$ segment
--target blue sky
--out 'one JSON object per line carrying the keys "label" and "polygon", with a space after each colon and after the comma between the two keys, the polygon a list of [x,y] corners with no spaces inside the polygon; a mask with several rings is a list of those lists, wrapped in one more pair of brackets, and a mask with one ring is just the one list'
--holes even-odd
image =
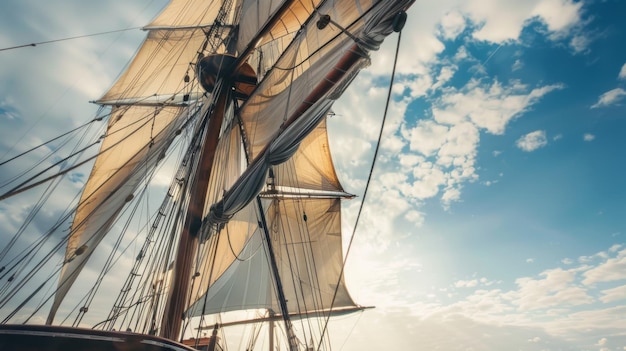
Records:
{"label": "blue sky", "polygon": [[[343,350],[371,349],[506,350],[626,350],[626,198],[625,173],[626,91],[626,3],[622,1],[516,0],[465,1],[445,0],[416,2],[409,13],[409,21],[403,32],[398,71],[382,149],[349,262],[347,280],[357,302],[378,308],[335,322],[335,336]],[[95,108],[86,103],[106,90],[139,43],[143,33],[136,31],[0,53],[0,156],[39,116],[45,116],[36,128],[54,135],[60,122],[77,125],[92,117]],[[334,108],[337,115],[331,119],[331,147],[341,180],[349,192],[361,195],[382,116],[397,36],[392,35]],[[50,9],[35,1],[10,1],[0,4],[0,47],[136,26],[146,23],[164,2],[135,1],[119,16],[113,16],[125,6],[121,0],[78,8],[79,2],[67,1],[65,6]],[[345,204],[344,231],[350,233],[361,197]],[[19,214],[20,205],[0,206],[4,232]]]}

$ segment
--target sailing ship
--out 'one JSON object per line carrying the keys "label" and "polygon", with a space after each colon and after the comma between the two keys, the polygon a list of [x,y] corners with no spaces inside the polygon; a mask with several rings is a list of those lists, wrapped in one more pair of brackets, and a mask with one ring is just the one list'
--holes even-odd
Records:
{"label": "sailing ship", "polygon": [[[342,188],[332,163],[325,123],[333,105],[360,70],[369,64],[369,52],[377,50],[387,36],[402,29],[411,0],[172,0],[153,21],[143,28],[148,35],[130,63],[109,90],[96,102],[100,107],[95,118],[63,137],[71,138],[99,121],[107,121],[101,136],[87,143],[82,138],[73,151],[44,169],[35,167],[3,184],[0,201],[32,191],[40,191],[41,197],[25,223],[1,250],[0,295],[0,349],[185,350],[189,347],[218,350],[229,328],[244,325],[251,339],[241,347],[251,351],[259,346],[261,324],[269,331],[264,349],[315,350],[331,348],[327,330],[329,317],[365,309],[353,301],[344,283],[341,220],[341,200],[353,197]],[[32,221],[61,180],[92,161],[90,176],[72,206],[48,230],[35,237]],[[131,267],[106,316],[92,317],[93,311],[104,311],[103,303],[96,304],[107,278],[120,265]],[[176,165],[171,182],[162,192],[163,199],[152,213],[142,214],[159,190],[150,190],[151,181],[163,164]],[[92,287],[81,283],[83,268],[99,263],[100,270],[90,269]],[[48,312],[44,325],[34,325],[45,308]],[[144,225],[132,230],[133,218],[141,217]],[[131,245],[138,248],[131,259],[126,253]],[[92,155],[87,151],[97,145],[101,147]],[[1,165],[12,167],[13,157]],[[90,320],[92,329],[83,329]]]}

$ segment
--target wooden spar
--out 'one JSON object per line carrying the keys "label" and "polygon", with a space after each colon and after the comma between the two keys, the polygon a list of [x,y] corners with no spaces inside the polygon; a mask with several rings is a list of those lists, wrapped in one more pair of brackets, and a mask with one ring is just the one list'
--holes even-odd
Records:
{"label": "wooden spar", "polygon": [[[273,320],[270,320],[269,325],[269,350],[273,351],[275,350],[274,345],[275,336],[274,331],[275,327],[274,322]],[[269,318],[275,317],[273,311],[269,310]]]}
{"label": "wooden spar", "polygon": [[[290,318],[304,317],[327,317],[329,313],[332,316],[339,316],[350,313],[362,311],[374,308],[374,306],[354,306],[356,307],[318,311],[314,311],[306,313],[290,313]],[[257,318],[248,320],[243,320],[223,323],[219,324],[220,328],[254,323],[271,322],[282,320],[284,318],[279,314],[270,313],[270,316]],[[196,328],[199,330],[206,330],[214,327],[212,326],[204,326]]]}
{"label": "wooden spar", "polygon": [[297,351],[297,340],[294,333],[287,306],[287,301],[285,297],[281,278],[279,272],[278,266],[272,243],[272,241],[267,224],[262,205],[261,199],[258,195],[256,198],[257,205],[260,213],[260,223],[262,227],[265,239],[266,248],[268,252],[269,259],[273,277],[276,284],[276,289],[278,297],[278,300],[281,311],[283,321],[285,325],[285,333],[286,331],[290,351]]}
{"label": "wooden spar", "polygon": [[230,96],[231,86],[230,82],[222,80],[222,84],[219,89],[215,106],[209,113],[209,119],[207,129],[203,141],[199,160],[190,193],[190,201],[183,228],[179,241],[173,278],[161,325],[160,335],[171,340],[177,340],[179,336],[189,288],[189,284],[194,257],[198,242],[198,233],[201,226],[206,196],[216,150],[219,139],[219,135],[228,100]]}

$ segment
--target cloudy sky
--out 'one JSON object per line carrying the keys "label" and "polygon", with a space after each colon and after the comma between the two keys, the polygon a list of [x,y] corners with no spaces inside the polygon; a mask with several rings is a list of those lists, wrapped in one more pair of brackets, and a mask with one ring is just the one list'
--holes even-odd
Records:
{"label": "cloudy sky", "polygon": [[[626,3],[618,0],[593,1],[547,0],[416,1],[401,37],[400,59],[382,145],[349,261],[347,281],[356,301],[364,305],[377,305],[377,309],[338,320],[332,335],[342,350],[385,349],[410,350],[626,350],[626,187],[621,180],[626,169],[626,138],[626,21]],[[0,160],[8,154],[91,119],[96,108],[86,102],[98,98],[110,85],[145,35],[136,30],[0,52]],[[336,115],[331,122],[331,145],[340,177],[347,190],[361,196],[345,205],[344,230],[350,233],[362,195],[384,109],[397,36],[393,34],[334,108]],[[149,0],[95,2],[61,1],[54,6],[37,1],[11,0],[0,3],[0,48],[79,35],[142,26],[162,8],[164,1]],[[8,232],[21,214],[21,207],[0,204],[1,230]]]}

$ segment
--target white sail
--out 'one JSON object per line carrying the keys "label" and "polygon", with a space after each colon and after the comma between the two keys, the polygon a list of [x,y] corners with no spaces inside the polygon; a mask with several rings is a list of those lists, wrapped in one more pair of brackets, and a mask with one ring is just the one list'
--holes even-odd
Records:
{"label": "white sail", "polygon": [[274,0],[243,0],[241,8],[241,17],[237,49],[242,52],[260,32],[273,16],[280,6],[288,6],[288,8],[269,32],[261,41],[253,44],[258,46],[273,40],[281,38],[297,31],[301,28],[321,1],[319,0],[298,0],[294,1]]}
{"label": "white sail", "polygon": [[[204,27],[212,25],[222,5],[222,1],[176,0],[171,0],[164,10],[149,24],[144,29],[167,28],[173,29],[182,28]],[[228,18],[226,23],[232,23],[232,18]]]}
{"label": "white sail", "polygon": [[[267,211],[269,225],[279,267],[289,311],[304,315],[308,312],[344,307],[355,306],[339,274],[342,266],[340,205],[338,199],[284,199],[272,201]],[[187,315],[192,316],[237,310],[264,308],[279,312],[281,309],[277,300],[266,250],[263,245],[263,235],[258,228],[237,258],[211,286],[207,294],[202,296],[189,308]],[[332,305],[335,289],[338,289],[336,299]],[[235,235],[228,230],[226,235]]]}
{"label": "white sail", "polygon": [[82,194],[73,222],[66,250],[64,263],[55,297],[48,319],[48,323],[52,322],[57,309],[80,271],[97,246],[107,233],[114,220],[125,204],[131,199],[131,195],[145,176],[146,170],[153,168],[165,152],[183,121],[184,114],[180,107],[141,107],[135,106],[114,108],[109,123],[106,136],[102,142],[102,147]]}
{"label": "white sail", "polygon": [[150,30],[144,43],[127,69],[117,80],[107,93],[97,102],[105,104],[133,103],[138,104],[155,103],[168,103],[181,102],[184,94],[197,94],[199,87],[185,82],[185,76],[193,78],[195,74],[195,67],[190,63],[196,60],[197,54],[206,37],[202,29],[168,30]]}
{"label": "white sail", "polygon": [[[103,140],[101,150],[84,190],[74,220],[65,256],[65,264],[61,273],[57,290],[47,322],[52,323],[57,310],[68,291],[93,251],[107,233],[117,215],[145,175],[145,170],[154,167],[186,117],[199,109],[193,103],[185,108],[175,106],[185,101],[185,93],[197,98],[199,89],[198,85],[190,82],[195,73],[191,62],[195,61],[206,37],[202,29],[150,29],[148,36],[128,67],[98,103],[114,105],[106,134]],[[175,25],[182,20],[187,25],[193,20],[212,22],[217,12],[213,10],[212,2],[203,4],[203,10],[198,10],[199,1],[175,1],[154,21]],[[189,10],[179,14],[181,6]],[[193,17],[200,12],[207,16]]]}
{"label": "white sail", "polygon": [[[319,262],[319,266],[310,269],[311,276],[305,277],[299,272],[292,273],[299,275],[298,281],[303,282],[299,289],[291,283],[285,283],[287,299],[294,305],[288,306],[298,312],[297,302],[311,300],[318,294],[324,297],[320,303],[309,303],[307,309],[311,311],[330,307],[329,289],[339,283],[339,295],[334,307],[355,306],[339,276],[342,260],[339,197],[347,195],[343,191],[335,172],[328,146],[325,120],[304,140],[293,157],[275,168],[272,187],[277,190],[264,192],[264,214],[271,229],[279,228],[274,237],[273,247],[280,248],[277,254],[281,269],[281,277],[287,282],[293,281],[291,274],[288,256],[302,263],[302,267],[310,267],[312,262]],[[265,308],[280,311],[273,287],[267,252],[262,245],[264,239],[262,229],[258,225],[260,215],[255,203],[251,203],[233,217],[219,233],[220,237],[216,250],[218,259],[214,265],[209,257],[196,269],[204,279],[197,286],[209,286],[207,295],[206,289],[197,288],[192,296],[197,296],[187,313],[191,316],[243,309]],[[297,246],[289,247],[300,240],[296,235],[304,235],[312,245],[308,250],[304,250],[308,244],[302,242]],[[298,223],[303,221],[302,213],[298,214],[297,210],[307,214],[307,230],[303,233]],[[286,202],[281,202],[284,195]],[[326,198],[317,199],[318,195]],[[329,200],[327,193],[332,194]],[[208,245],[205,250],[211,250]]]}

